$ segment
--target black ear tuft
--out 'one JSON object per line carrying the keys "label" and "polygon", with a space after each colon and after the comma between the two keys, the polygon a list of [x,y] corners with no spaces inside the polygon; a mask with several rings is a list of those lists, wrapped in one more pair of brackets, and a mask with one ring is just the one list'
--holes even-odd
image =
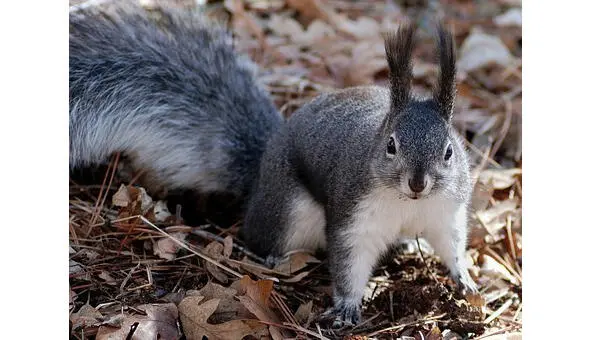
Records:
{"label": "black ear tuft", "polygon": [[434,98],[438,105],[441,115],[446,121],[450,121],[453,113],[456,90],[455,75],[456,77],[455,56],[455,47],[453,35],[440,24],[438,26],[438,56],[440,68],[438,84],[434,94]]}
{"label": "black ear tuft", "polygon": [[397,32],[387,34],[385,41],[386,56],[390,71],[391,111],[393,115],[405,107],[409,99],[411,86],[412,74],[412,64],[411,60],[414,43],[414,35],[416,29],[414,25],[404,25],[399,28]]}

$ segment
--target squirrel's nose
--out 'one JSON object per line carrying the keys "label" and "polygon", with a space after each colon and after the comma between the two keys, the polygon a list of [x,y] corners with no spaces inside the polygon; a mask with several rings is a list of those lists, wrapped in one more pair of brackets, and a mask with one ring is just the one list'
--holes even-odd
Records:
{"label": "squirrel's nose", "polygon": [[420,193],[424,190],[426,185],[426,181],[425,177],[421,176],[416,176],[411,179],[409,179],[409,186],[412,191],[416,193]]}

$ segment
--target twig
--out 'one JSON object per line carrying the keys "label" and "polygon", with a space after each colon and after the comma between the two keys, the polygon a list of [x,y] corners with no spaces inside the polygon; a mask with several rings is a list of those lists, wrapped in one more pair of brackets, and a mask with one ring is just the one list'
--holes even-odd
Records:
{"label": "twig", "polygon": [[435,275],[431,270],[430,266],[427,263],[424,257],[418,238],[418,236],[415,236],[415,238],[420,255],[422,260],[426,267],[429,274],[433,280],[436,284],[440,284],[443,286],[437,279]]}
{"label": "twig", "polygon": [[194,250],[183,242],[182,242],[171,236],[160,228],[155,225],[143,216],[140,216],[140,219],[145,223],[155,229],[163,235],[169,238],[178,245],[208,262],[224,270],[238,278],[242,278],[243,275],[220,263],[209,257]]}
{"label": "twig", "polygon": [[[89,229],[85,236],[88,237],[94,228],[94,224],[100,213],[104,205],[107,196],[107,192],[111,186],[114,176],[116,172],[117,165],[119,161],[120,153],[116,153],[115,158],[111,163],[110,161],[107,173],[104,178],[95,207],[93,214],[89,222]],[[111,171],[106,191],[104,188],[104,185],[106,181],[107,176],[109,176],[109,169]]]}
{"label": "twig", "polygon": [[510,247],[510,253],[513,260],[514,260],[518,257],[516,256],[515,243],[513,238],[512,225],[512,221],[510,213],[508,216],[507,214],[506,230],[509,243]]}
{"label": "twig", "polygon": [[271,296],[271,297],[277,306],[278,306],[282,313],[285,318],[290,322],[296,325],[299,325],[299,323],[281,298],[281,297],[276,291],[272,291]]}
{"label": "twig", "polygon": [[484,249],[485,252],[489,255],[495,260],[506,268],[516,279],[519,283],[521,286],[522,282],[522,279],[518,272],[506,261],[492,249],[487,245],[486,245]]}
{"label": "twig", "polygon": [[485,319],[484,323],[487,324],[491,322],[501,315],[502,313],[510,307],[513,302],[513,300],[512,299],[508,299],[502,306],[495,311],[486,319]]}
{"label": "twig", "polygon": [[324,337],[322,334],[316,333],[305,328],[296,324],[287,323],[283,323],[283,325],[289,327],[293,330],[302,332],[306,334],[310,335],[322,340],[329,340],[329,338]]}
{"label": "twig", "polygon": [[402,329],[409,326],[412,326],[440,319],[447,315],[448,314],[444,313],[443,314],[427,318],[413,322],[398,325],[379,330],[368,335],[366,336],[369,338],[381,333],[394,331]]}
{"label": "twig", "polygon": [[[200,229],[192,228],[191,233],[198,236],[211,240],[219,242],[223,244],[224,238],[209,232]],[[234,241],[232,245],[234,249],[235,249],[260,262],[264,263],[265,261],[264,259],[253,253],[244,247],[237,244]]]}
{"label": "twig", "polygon": [[474,339],[475,340],[479,340],[487,338],[492,336],[501,334],[505,333],[510,330],[512,330],[516,327],[514,326],[509,326],[500,330],[487,334],[485,334],[479,337]]}
{"label": "twig", "polygon": [[499,136],[494,144],[490,154],[490,158],[494,158],[494,157],[500,148],[506,137],[509,130],[511,124],[511,120],[513,112],[512,107],[512,101],[503,96],[503,100],[505,104],[505,118],[503,122]]}

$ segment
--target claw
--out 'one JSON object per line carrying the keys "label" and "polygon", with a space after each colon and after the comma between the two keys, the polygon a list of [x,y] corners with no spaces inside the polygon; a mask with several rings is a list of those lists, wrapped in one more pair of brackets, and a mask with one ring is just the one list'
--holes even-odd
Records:
{"label": "claw", "polygon": [[329,309],[323,313],[323,317],[328,317],[335,318],[332,324],[332,328],[341,328],[349,326],[353,326],[359,323],[361,316],[361,312],[359,306],[355,304],[337,303],[334,307]]}

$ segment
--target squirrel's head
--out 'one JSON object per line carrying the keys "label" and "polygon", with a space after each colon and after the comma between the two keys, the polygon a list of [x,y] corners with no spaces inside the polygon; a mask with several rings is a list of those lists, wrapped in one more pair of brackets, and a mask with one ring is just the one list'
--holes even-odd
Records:
{"label": "squirrel's head", "polygon": [[414,43],[414,26],[400,27],[397,33],[388,35],[385,41],[385,48],[390,71],[390,109],[381,125],[380,130],[373,147],[374,161],[372,169],[374,177],[384,185],[398,190],[404,198],[415,199],[426,197],[439,190],[446,187],[464,160],[461,145],[452,132],[451,119],[453,110],[455,93],[455,65],[454,44],[452,35],[440,26],[438,30],[438,56],[440,68],[438,84],[431,99],[422,100],[414,99],[411,95],[411,86],[412,72],[411,55]]}

